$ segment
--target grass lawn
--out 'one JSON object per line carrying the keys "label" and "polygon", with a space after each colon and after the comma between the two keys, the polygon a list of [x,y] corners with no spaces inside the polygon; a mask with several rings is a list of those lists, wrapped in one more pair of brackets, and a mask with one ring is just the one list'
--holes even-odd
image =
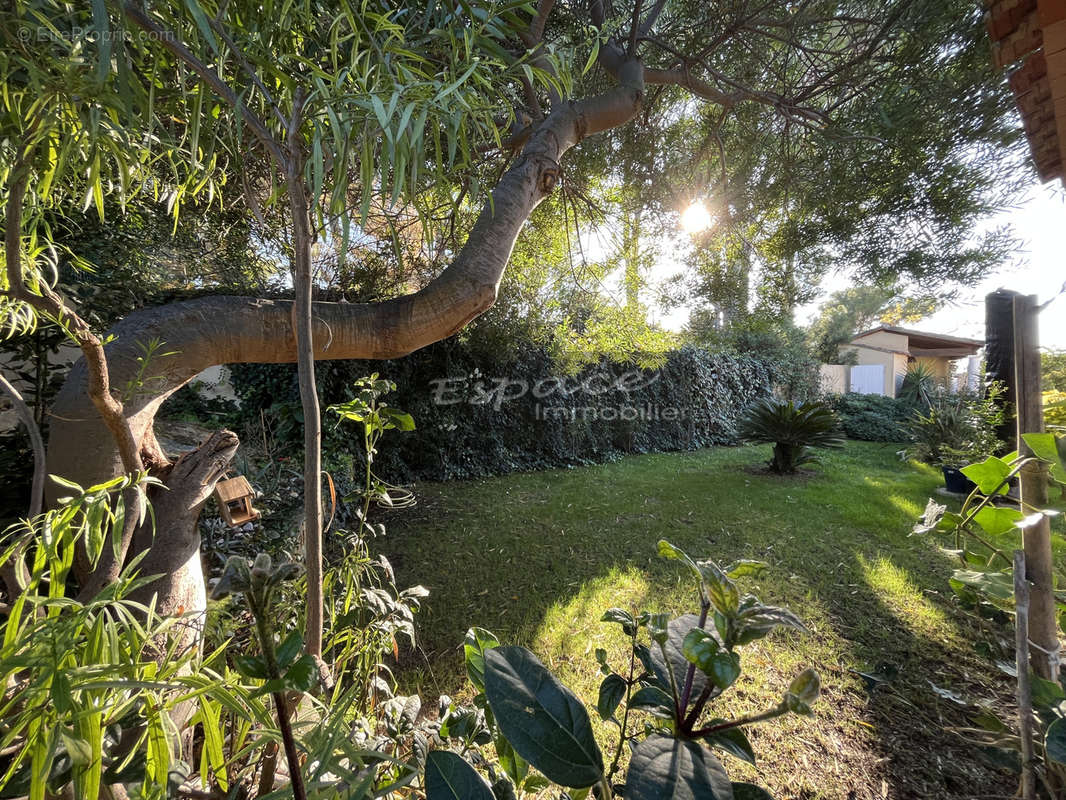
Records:
{"label": "grass lawn", "polygon": [[[656,540],[665,537],[695,555],[725,563],[738,558],[761,559],[771,566],[759,579],[742,579],[742,587],[768,602],[790,607],[808,623],[809,635],[779,632],[742,650],[744,675],[715,708],[715,715],[733,716],[775,706],[793,674],[810,665],[821,673],[824,689],[813,718],[788,716],[750,731],[759,763],[757,770],[723,754],[732,779],[756,780],[779,798],[965,798],[1010,796],[1014,787],[1012,775],[986,766],[975,747],[944,728],[966,723],[962,707],[934,692],[931,683],[967,698],[1009,698],[1012,684],[973,652],[973,642],[982,637],[980,624],[956,608],[946,582],[953,565],[932,540],[907,535],[941,477],[930,468],[898,462],[893,446],[855,442],[828,454],[807,475],[785,478],[760,473],[770,447],[719,448],[689,453],[636,456],[608,465],[418,487],[419,506],[386,517],[390,536],[377,543],[394,563],[400,585],[423,584],[432,592],[418,621],[423,652],[404,660],[402,682],[426,696],[464,692],[460,642],[472,624],[491,629],[502,641],[530,646],[593,709],[599,681],[593,650],[606,647],[613,664],[621,663],[624,643],[619,627],[598,622],[606,607],[681,613],[696,610],[692,584],[677,564],[656,557]],[[855,671],[872,672],[881,664],[898,670],[898,677],[870,696]],[[601,724],[602,743],[607,753],[617,730]]]}

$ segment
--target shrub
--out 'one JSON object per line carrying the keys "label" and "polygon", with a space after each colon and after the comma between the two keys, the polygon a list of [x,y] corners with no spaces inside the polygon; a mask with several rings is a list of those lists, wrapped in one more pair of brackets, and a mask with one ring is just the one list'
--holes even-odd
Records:
{"label": "shrub", "polygon": [[1059,427],[1066,426],[1066,391],[1045,391],[1042,396],[1045,426],[1050,429],[1054,426]]}
{"label": "shrub", "polygon": [[[353,383],[362,375],[377,371],[398,386],[391,398],[419,422],[416,430],[401,436],[386,434],[383,451],[375,460],[375,472],[389,481],[464,479],[511,472],[604,462],[628,453],[661,452],[738,443],[738,420],[750,403],[769,394],[778,377],[772,365],[750,356],[715,354],[690,346],[670,353],[661,369],[643,370],[632,364],[601,362],[570,376],[564,373],[543,347],[528,346],[508,361],[453,338],[394,361],[319,361],[318,380],[323,406],[349,401]],[[268,409],[267,420],[282,445],[299,437],[298,425],[283,429],[286,417],[296,418],[300,408],[295,368],[287,365],[234,365],[231,372],[247,423],[260,427],[260,409]],[[353,448],[348,431],[327,428],[323,433],[327,458],[343,463]],[[355,474],[348,479],[334,473],[334,479],[354,482],[339,489],[348,494],[363,471],[361,461],[350,465]]]}
{"label": "shrub", "polygon": [[912,443],[905,451],[907,456],[940,467],[957,468],[984,458],[987,453],[996,452],[1000,444],[995,431],[1002,419],[1003,413],[997,402],[1001,390],[994,386],[985,396],[966,390],[956,393],[939,390],[931,396],[929,409],[916,411],[906,426]]}
{"label": "shrub", "polygon": [[881,395],[848,393],[831,397],[826,401],[838,416],[845,435],[850,439],[885,442],[901,442],[909,439],[906,424],[915,411],[914,406],[904,401]]}
{"label": "shrub", "polygon": [[843,439],[839,433],[839,423],[836,416],[824,402],[816,401],[796,405],[792,403],[768,399],[757,402],[749,411],[742,422],[742,434],[746,440],[759,443],[774,443],[773,456],[769,464],[771,471],[781,474],[794,474],[798,467],[815,459],[809,452],[812,447],[834,448],[843,446]]}
{"label": "shrub", "polygon": [[908,366],[901,385],[898,398],[910,406],[928,407],[936,389],[937,383],[936,373],[927,363],[915,361]]}

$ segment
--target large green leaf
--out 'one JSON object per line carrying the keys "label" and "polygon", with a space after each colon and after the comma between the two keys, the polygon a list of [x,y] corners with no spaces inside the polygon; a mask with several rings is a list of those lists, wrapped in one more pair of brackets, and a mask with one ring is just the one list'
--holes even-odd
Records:
{"label": "large green leaf", "polygon": [[468,677],[478,692],[484,692],[484,654],[488,649],[499,646],[499,642],[495,635],[485,629],[475,627],[468,629],[464,642],[464,653]]}
{"label": "large green leaf", "polygon": [[492,648],[484,653],[485,694],[501,731],[518,754],[554,782],[567,787],[581,788],[593,785],[601,779],[603,771],[602,756],[594,738],[588,713],[579,699],[556,679],[531,651],[519,646]]}
{"label": "large green leaf", "polygon": [[436,750],[429,753],[426,760],[425,777],[426,800],[494,800],[491,789],[474,768],[459,756],[449,751]]}
{"label": "large green leaf", "polygon": [[994,492],[1005,494],[1008,488],[1003,482],[1009,473],[1011,468],[1007,462],[991,455],[983,462],[962,467],[961,472],[978,486],[979,491],[986,495]]}
{"label": "large green leaf", "polygon": [[626,800],[734,800],[733,786],[719,761],[709,750],[698,743],[655,734],[640,743],[633,752],[623,794]]}
{"label": "large green leaf", "polygon": [[1017,531],[1016,523],[1023,519],[1023,515],[1018,509],[990,506],[984,506],[974,516],[974,521],[987,533],[992,536],[998,536]]}
{"label": "large green leaf", "polygon": [[1048,727],[1045,738],[1045,751],[1048,760],[1063,764],[1066,764],[1066,719],[1058,718]]}

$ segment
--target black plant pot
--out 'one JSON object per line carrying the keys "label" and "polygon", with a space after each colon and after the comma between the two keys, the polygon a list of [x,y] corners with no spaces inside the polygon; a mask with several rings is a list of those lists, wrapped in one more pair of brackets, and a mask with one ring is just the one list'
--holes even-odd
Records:
{"label": "black plant pot", "polygon": [[957,468],[944,466],[942,470],[944,477],[947,491],[958,494],[968,494],[976,488],[976,484],[968,478]]}

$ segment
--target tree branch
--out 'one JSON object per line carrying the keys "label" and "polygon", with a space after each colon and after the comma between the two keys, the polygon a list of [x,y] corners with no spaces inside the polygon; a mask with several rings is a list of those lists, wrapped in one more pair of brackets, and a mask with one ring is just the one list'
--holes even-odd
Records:
{"label": "tree branch", "polygon": [[33,475],[29,506],[29,517],[34,517],[41,513],[46,473],[46,465],[44,443],[38,426],[31,411],[16,388],[0,372],[0,387],[10,398],[19,419],[25,427],[30,438],[34,461]]}

